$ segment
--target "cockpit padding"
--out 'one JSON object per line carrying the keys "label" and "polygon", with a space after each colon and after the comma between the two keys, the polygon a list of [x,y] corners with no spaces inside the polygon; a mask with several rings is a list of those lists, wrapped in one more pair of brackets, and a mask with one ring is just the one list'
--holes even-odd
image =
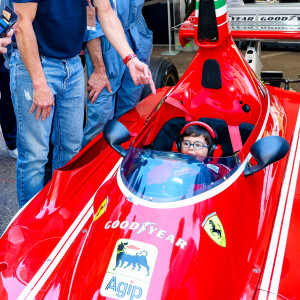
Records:
{"label": "cockpit padding", "polygon": [[172,149],[174,141],[179,141],[181,129],[188,123],[183,117],[178,117],[169,120],[165,123],[157,135],[153,143],[153,150],[160,151],[172,151]]}
{"label": "cockpit padding", "polygon": [[244,122],[239,125],[239,126],[241,137],[243,145],[245,144],[247,140],[254,128],[254,125]]}
{"label": "cockpit padding", "polygon": [[223,156],[229,156],[233,155],[233,149],[231,143],[230,135],[229,134],[228,127],[225,121],[221,119],[209,118],[201,118],[198,120],[206,123],[212,127],[217,132],[218,138],[218,142],[221,146],[223,152]]}

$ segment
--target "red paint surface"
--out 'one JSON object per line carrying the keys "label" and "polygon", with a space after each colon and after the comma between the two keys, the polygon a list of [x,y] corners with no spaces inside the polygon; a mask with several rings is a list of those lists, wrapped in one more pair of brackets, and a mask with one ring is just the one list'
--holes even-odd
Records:
{"label": "red paint surface", "polygon": [[[257,297],[276,212],[286,165],[287,157],[248,177],[242,174],[227,188],[215,196],[194,204],[179,208],[159,209],[135,205],[122,194],[117,183],[116,174],[98,190],[102,183],[120,158],[99,135],[68,164],[55,172],[52,180],[31,202],[12,223],[0,241],[0,299],[16,299],[34,276],[89,201],[97,193],[90,206],[95,214],[103,201],[108,196],[108,205],[104,214],[94,222],[91,216],[37,295],[35,299],[105,299],[99,293],[115,245],[123,238],[156,246],[158,253],[147,299],[251,299]],[[133,147],[140,147],[151,144],[164,123],[173,117],[184,117],[188,120],[196,120],[201,117],[218,118],[225,120],[227,124],[235,126],[245,122],[255,125],[254,129],[239,154],[242,164],[262,130],[263,136],[276,135],[284,137],[290,143],[293,137],[296,119],[299,108],[299,94],[274,88],[267,88],[262,85],[241,55],[227,31],[227,36],[217,45],[201,46],[191,64],[177,85],[165,99],[170,88],[163,88],[154,96],[149,96],[120,119],[131,133]],[[280,298],[296,299],[300,298],[299,273],[300,251],[299,247],[300,189],[298,179],[286,252],[279,290]],[[201,83],[203,64],[208,59],[217,59],[221,69],[222,87],[218,89],[204,88]],[[215,212],[220,219],[226,233],[226,248],[220,247],[210,238],[201,225],[207,216]],[[157,230],[151,234],[147,230],[137,235],[137,230],[106,227],[115,221],[143,224],[150,221]],[[183,248],[175,244],[180,238],[187,243]],[[175,243],[164,238],[174,234]],[[248,113],[243,110],[244,103],[250,106]],[[268,107],[268,90],[270,94],[270,107]]]}

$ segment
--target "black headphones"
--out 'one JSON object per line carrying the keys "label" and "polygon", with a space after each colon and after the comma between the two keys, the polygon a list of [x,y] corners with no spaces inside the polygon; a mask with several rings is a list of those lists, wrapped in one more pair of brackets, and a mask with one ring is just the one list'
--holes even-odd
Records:
{"label": "black headphones", "polygon": [[208,155],[206,156],[213,156],[213,154],[216,148],[219,147],[221,148],[219,144],[218,146],[218,139],[216,131],[210,126],[207,124],[203,122],[199,121],[194,121],[190,122],[183,127],[180,133],[180,137],[179,141],[176,141],[176,147],[179,153],[180,151],[181,153],[181,145],[182,139],[181,141],[181,136],[188,127],[196,125],[202,127],[207,130],[210,134],[212,138],[212,144],[208,151]]}

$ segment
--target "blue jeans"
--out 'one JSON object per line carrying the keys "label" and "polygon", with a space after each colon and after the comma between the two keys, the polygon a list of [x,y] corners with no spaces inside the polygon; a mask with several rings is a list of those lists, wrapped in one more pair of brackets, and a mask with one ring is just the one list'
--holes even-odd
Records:
{"label": "blue jeans", "polygon": [[[109,93],[105,87],[92,105],[88,99],[87,102],[87,123],[84,129],[84,134],[82,146],[87,144],[101,132],[107,121],[113,118],[118,119],[128,111],[136,106],[140,98],[143,89],[143,85],[135,86],[131,78],[129,70],[124,64],[121,58],[109,42],[105,36],[101,36],[101,42],[102,52],[108,78],[112,89],[112,93]],[[149,65],[152,48],[152,33],[147,27],[143,17],[141,16],[136,24],[130,26],[131,30],[125,30],[125,34],[128,42],[131,47],[141,61]],[[86,58],[86,63],[88,78],[94,72],[93,65],[89,54],[87,51]]]}
{"label": "blue jeans", "polygon": [[[107,121],[113,119],[113,118],[118,119],[128,111],[136,106],[140,98],[144,85],[135,86],[130,75],[129,69],[124,64],[122,60],[114,48],[110,48],[108,52],[103,52],[103,56],[106,67],[106,71],[111,85],[112,93],[109,93],[105,87],[92,105],[89,99],[86,100],[87,106],[87,123],[84,129],[84,134],[82,146],[86,145],[94,138],[103,131],[103,128]],[[93,65],[88,51],[86,54],[86,64],[88,79],[94,71]],[[149,65],[149,59],[140,59]],[[101,37],[102,45],[103,48],[103,40],[105,41],[107,37]]]}
{"label": "blue jeans", "polygon": [[52,170],[60,167],[66,164],[72,157],[78,153],[81,147],[83,132],[84,102],[84,77],[83,68],[79,56],[73,58],[60,60],[41,56],[41,62],[47,82],[53,93],[56,105],[52,108],[51,115],[44,121],[34,119],[36,111],[31,115],[29,111],[33,101],[33,85],[30,77],[18,51],[16,50],[12,53],[10,69],[11,75],[11,88],[12,98],[17,120],[17,146],[19,153],[17,164],[17,191],[20,208],[44,187],[45,167],[49,150],[50,138],[54,148],[53,153]]}

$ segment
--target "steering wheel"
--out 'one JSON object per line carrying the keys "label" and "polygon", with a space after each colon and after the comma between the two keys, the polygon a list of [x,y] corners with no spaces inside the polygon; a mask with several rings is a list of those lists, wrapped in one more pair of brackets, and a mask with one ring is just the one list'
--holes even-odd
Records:
{"label": "steering wheel", "polygon": [[169,178],[164,185],[165,187],[165,193],[171,197],[176,197],[183,196],[185,193],[186,195],[186,184],[182,178],[176,177],[171,177],[173,178]]}

